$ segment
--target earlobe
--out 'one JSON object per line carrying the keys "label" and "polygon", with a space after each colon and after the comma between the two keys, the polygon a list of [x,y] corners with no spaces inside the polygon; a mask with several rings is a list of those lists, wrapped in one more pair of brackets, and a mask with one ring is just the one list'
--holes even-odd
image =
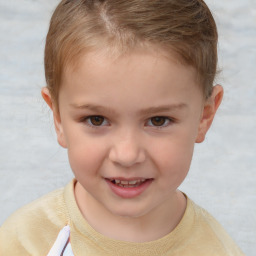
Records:
{"label": "earlobe", "polygon": [[53,114],[55,129],[57,136],[58,143],[64,148],[67,148],[66,142],[64,134],[63,129],[59,112],[58,112],[54,106],[50,93],[48,89],[49,88],[43,87],[41,91],[41,94],[43,98],[47,104],[51,109],[53,113]]}
{"label": "earlobe", "polygon": [[221,85],[218,85],[214,86],[212,94],[210,97],[205,103],[200,122],[199,126],[198,133],[196,140],[196,143],[200,143],[204,141],[206,134],[211,125],[218,108],[219,108],[220,105],[223,97],[223,89]]}

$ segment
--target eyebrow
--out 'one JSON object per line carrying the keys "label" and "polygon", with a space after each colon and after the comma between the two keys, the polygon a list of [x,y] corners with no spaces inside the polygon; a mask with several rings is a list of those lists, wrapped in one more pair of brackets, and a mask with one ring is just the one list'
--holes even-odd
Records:
{"label": "eyebrow", "polygon": [[98,112],[106,112],[116,114],[118,113],[113,109],[106,107],[98,105],[90,104],[80,104],[82,105],[76,104],[70,104],[71,107],[78,109],[84,109],[93,111]]}
{"label": "eyebrow", "polygon": [[181,110],[187,108],[188,106],[187,104],[183,103],[178,103],[180,104],[175,104],[167,105],[152,107],[147,108],[140,111],[140,114],[145,115],[149,114],[153,114],[163,112],[168,112],[177,110]]}
{"label": "eyebrow", "polygon": [[[184,103],[178,103],[180,104],[175,104],[158,106],[146,108],[139,111],[140,116],[141,115],[145,115],[154,114],[162,112],[168,112],[176,110],[180,110],[184,109],[188,107],[188,105]],[[117,114],[117,111],[115,110],[104,106],[91,104],[80,104],[82,105],[76,104],[70,104],[71,107],[78,109],[85,109],[97,112],[105,112],[113,114]]]}

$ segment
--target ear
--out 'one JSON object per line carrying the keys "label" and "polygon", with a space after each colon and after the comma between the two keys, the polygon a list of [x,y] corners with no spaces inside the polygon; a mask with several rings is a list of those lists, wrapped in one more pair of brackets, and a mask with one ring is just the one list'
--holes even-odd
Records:
{"label": "ear", "polygon": [[48,88],[44,87],[41,91],[41,94],[43,98],[47,104],[51,109],[53,113],[54,122],[56,134],[57,134],[57,138],[58,142],[62,147],[67,148],[67,144],[65,138],[62,125],[60,116],[59,112],[54,104],[49,91]]}
{"label": "ear", "polygon": [[221,85],[217,85],[215,86],[214,87],[211,95],[205,102],[201,118],[199,126],[198,133],[196,140],[196,143],[200,143],[204,141],[205,137],[206,134],[211,125],[217,110],[221,103],[223,96],[223,89]]}

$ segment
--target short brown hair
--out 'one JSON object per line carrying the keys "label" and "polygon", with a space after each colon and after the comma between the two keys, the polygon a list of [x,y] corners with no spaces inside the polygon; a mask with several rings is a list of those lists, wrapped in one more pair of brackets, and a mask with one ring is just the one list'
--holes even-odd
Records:
{"label": "short brown hair", "polygon": [[54,103],[58,106],[58,94],[61,82],[63,72],[68,64],[75,63],[81,54],[89,50],[112,47],[123,53],[134,48],[143,43],[159,46],[176,52],[184,64],[193,66],[197,72],[199,80],[198,80],[204,94],[205,98],[210,97],[217,68],[217,43],[218,37],[216,25],[213,17],[209,9],[203,0],[62,0],[57,7],[52,16],[49,29],[47,36],[45,50],[45,73],[47,85]]}

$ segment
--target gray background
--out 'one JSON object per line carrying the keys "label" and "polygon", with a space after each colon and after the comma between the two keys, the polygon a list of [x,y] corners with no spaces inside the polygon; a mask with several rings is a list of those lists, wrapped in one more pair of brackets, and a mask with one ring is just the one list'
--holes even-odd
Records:
{"label": "gray background", "polygon": [[[225,87],[225,95],[223,103],[204,143],[196,145],[194,158],[189,175],[181,187],[192,199],[212,213],[221,223],[247,255],[255,255],[256,245],[256,106],[256,0],[208,0],[207,2],[214,13],[219,29],[220,38],[219,45],[219,66],[223,70],[216,81]],[[54,0],[0,0],[0,178],[0,224],[15,210],[21,206],[50,191],[66,184],[72,177],[65,150],[58,146],[54,132],[51,115],[45,103],[41,100],[40,89],[45,85],[43,67],[43,54],[44,42],[51,14],[58,1]]]}

